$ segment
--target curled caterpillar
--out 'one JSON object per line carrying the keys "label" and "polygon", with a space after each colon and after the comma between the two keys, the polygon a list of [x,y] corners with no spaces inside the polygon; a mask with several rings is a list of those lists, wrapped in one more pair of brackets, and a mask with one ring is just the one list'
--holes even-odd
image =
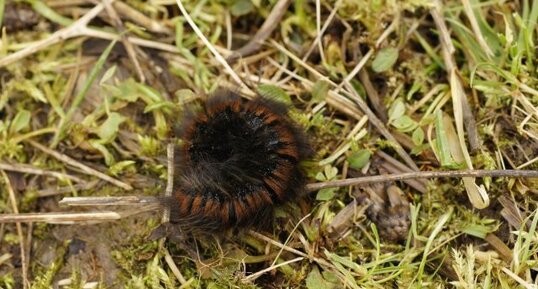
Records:
{"label": "curled caterpillar", "polygon": [[251,225],[259,225],[270,219],[274,206],[290,199],[304,189],[305,175],[298,164],[311,156],[311,151],[303,131],[289,118],[287,107],[283,104],[260,97],[250,100],[246,100],[231,92],[222,91],[205,102],[201,110],[186,112],[179,136],[183,141],[178,154],[178,176],[175,181],[175,188],[170,205],[170,221],[187,230],[198,229],[202,231],[212,231]]}

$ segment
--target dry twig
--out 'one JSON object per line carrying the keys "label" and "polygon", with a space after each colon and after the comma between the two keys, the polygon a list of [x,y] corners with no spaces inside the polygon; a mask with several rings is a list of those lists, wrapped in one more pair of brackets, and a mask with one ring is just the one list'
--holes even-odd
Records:
{"label": "dry twig", "polygon": [[103,212],[79,212],[75,213],[67,212],[39,213],[11,214],[4,214],[0,215],[0,223],[21,222],[42,222],[54,224],[73,224],[79,222],[93,222],[117,220],[122,217],[120,213],[109,211],[105,211]]}
{"label": "dry twig", "polygon": [[84,34],[84,30],[87,29],[86,25],[94,18],[104,9],[104,5],[98,4],[82,17],[76,21],[71,25],[60,30],[54,33],[47,38],[36,42],[35,43],[7,56],[0,59],[0,67],[8,65],[34,53],[40,50],[50,46],[67,39],[74,37],[79,36]]}
{"label": "dry twig", "polygon": [[[167,184],[165,192],[165,197],[171,197],[173,192],[174,168],[174,144],[170,142],[167,146]],[[164,246],[166,238],[166,236],[160,240],[159,245],[160,249],[164,252],[165,261],[174,275],[177,279],[182,285],[186,284],[187,282],[179,269],[175,263],[166,247]],[[162,219],[161,223],[165,224],[170,221],[170,207],[164,207]]]}
{"label": "dry twig", "polygon": [[113,184],[126,190],[131,190],[133,189],[131,185],[127,184],[98,171],[83,164],[63,154],[57,152],[44,146],[37,142],[32,140],[27,141],[33,146],[44,152],[65,163],[78,168],[82,170],[83,172],[97,177]]}
{"label": "dry twig", "polygon": [[248,91],[252,95],[255,93],[248,88],[248,87],[239,77],[226,61],[223,57],[217,50],[209,41],[198,27],[185,8],[180,0],[175,0],[181,12],[185,18],[188,23],[196,34],[204,44],[211,52],[214,56],[217,61],[225,68],[225,70],[240,87]]}
{"label": "dry twig", "polygon": [[124,33],[126,32],[123,23],[115,9],[112,4],[112,0],[103,0],[104,5],[107,12],[110,17],[113,21],[120,33],[121,40],[124,46],[129,57],[134,65],[140,81],[141,83],[145,83],[145,77],[141,67],[133,45],[128,39]]}
{"label": "dry twig", "polygon": [[[16,224],[17,236],[18,234],[20,249],[20,253],[22,269],[23,286],[25,289],[29,287],[28,272],[28,265],[26,257],[25,245],[22,228],[21,222],[24,222],[19,220],[15,220]],[[1,169],[0,172],[3,177],[9,195],[9,199],[14,215],[19,215],[18,207],[16,197],[10,180],[6,173]],[[2,215],[0,215],[0,223],[1,219]]]}
{"label": "dry twig", "polygon": [[346,88],[351,95],[353,100],[368,117],[370,121],[387,140],[392,142],[397,153],[405,162],[410,168],[416,171],[420,171],[419,170],[412,158],[408,154],[385,126],[383,123],[368,106],[351,85],[348,81],[344,84]]}
{"label": "dry twig", "polygon": [[257,52],[261,47],[263,43],[270,35],[278,25],[283,17],[292,1],[290,0],[279,0],[274,6],[270,13],[260,28],[248,43],[242,47],[234,51],[233,55],[226,59],[230,62],[235,62],[238,58],[251,55]]}
{"label": "dry twig", "polygon": [[376,183],[394,181],[401,181],[409,179],[432,178],[451,178],[474,177],[476,178],[481,177],[513,177],[534,178],[538,178],[538,171],[534,170],[463,170],[459,171],[426,171],[386,175],[382,175],[363,177],[316,183],[307,185],[307,191],[316,191],[324,188],[335,187],[339,187],[355,185]]}
{"label": "dry twig", "polygon": [[123,16],[124,16],[135,23],[144,27],[149,31],[157,33],[170,34],[174,32],[167,27],[160,21],[155,20],[148,17],[144,14],[133,8],[126,3],[122,1],[114,1],[113,5],[117,12]]}
{"label": "dry twig", "polygon": [[14,164],[0,163],[0,170],[13,171],[21,173],[32,174],[36,175],[49,176],[57,178],[61,180],[64,179],[68,179],[75,182],[79,183],[83,183],[84,181],[78,177],[69,175],[64,173],[44,170],[36,167],[25,164]]}
{"label": "dry twig", "polygon": [[[316,191],[324,188],[337,187],[342,187],[354,185],[359,185],[416,179],[439,178],[485,177],[511,177],[534,178],[538,178],[538,171],[532,170],[463,170],[459,171],[446,171],[412,172],[397,174],[369,176],[308,184],[306,188],[308,192]],[[159,202],[156,197],[148,197],[126,196],[124,197],[66,197],[59,203],[71,206],[98,206],[145,205]]]}

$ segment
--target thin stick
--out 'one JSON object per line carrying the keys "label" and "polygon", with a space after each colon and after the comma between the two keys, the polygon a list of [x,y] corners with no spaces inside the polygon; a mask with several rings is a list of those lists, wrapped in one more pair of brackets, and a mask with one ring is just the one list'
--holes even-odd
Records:
{"label": "thin stick", "polygon": [[353,79],[356,75],[356,74],[360,72],[367,62],[373,55],[375,51],[373,50],[375,49],[370,49],[361,59],[359,62],[353,69],[344,79],[338,86],[340,90],[346,83],[347,82]]}
{"label": "thin stick", "polygon": [[160,21],[154,20],[137,10],[122,1],[114,1],[113,5],[117,12],[132,21],[152,32],[159,33],[167,34],[171,34],[174,32],[167,27]]}
{"label": "thin stick", "polygon": [[287,11],[289,6],[292,1],[290,0],[279,0],[274,6],[270,13],[260,28],[248,43],[234,52],[232,56],[227,59],[232,62],[236,60],[241,57],[247,56],[255,53],[261,48],[262,44],[271,34],[274,30],[280,23],[282,18]]}
{"label": "thin stick", "polygon": [[[165,197],[171,197],[173,192],[174,176],[174,144],[170,142],[167,146],[167,184],[165,192]],[[187,282],[179,269],[175,263],[168,250],[164,245],[165,244],[166,236],[160,240],[159,244],[159,248],[164,252],[165,261],[170,268],[170,269],[182,286],[187,283]],[[167,206],[165,206],[162,218],[162,223],[164,224],[170,222],[170,208]]]}
{"label": "thin stick", "polygon": [[118,220],[123,216],[119,213],[110,211],[106,211],[104,212],[89,212],[75,213],[65,212],[43,213],[36,213],[14,214],[4,214],[0,215],[0,223],[19,222],[35,222],[58,223],[69,223],[89,221],[103,221]]}
{"label": "thin stick", "polygon": [[204,44],[212,53],[217,61],[225,68],[225,70],[234,80],[240,87],[245,89],[249,91],[250,93],[254,93],[239,77],[222,56],[209,41],[198,27],[185,8],[180,0],[175,0],[178,6],[185,19],[191,27],[196,34]]}
{"label": "thin stick", "polygon": [[313,67],[304,62],[301,58],[294,54],[281,44],[276,41],[272,39],[271,38],[270,42],[273,46],[293,60],[302,66],[317,77],[318,79],[323,80],[335,87],[338,85],[334,82],[328,77],[324,75],[318,71]]}
{"label": "thin stick", "polygon": [[183,285],[187,283],[187,281],[182,274],[179,269],[176,265],[174,261],[167,248],[163,246],[162,251],[163,249],[164,253],[165,260],[173,274],[174,274],[182,286]]}
{"label": "thin stick", "polygon": [[[22,270],[23,288],[27,289],[29,284],[28,277],[28,272],[26,256],[25,245],[22,229],[21,221],[16,221],[16,226],[17,234],[19,238],[20,251]],[[19,214],[17,202],[15,194],[9,178],[6,173],[1,169],[0,172],[2,175],[8,191],[9,197],[14,215],[18,215]],[[0,219],[2,216],[0,214]]]}
{"label": "thin stick", "polygon": [[[316,29],[317,35],[316,39],[321,37],[321,5],[320,0],[316,0]],[[318,47],[321,60],[321,61],[324,65],[326,62],[323,46],[323,44],[321,41],[317,41],[318,43]]]}
{"label": "thin stick", "polygon": [[[380,150],[375,153],[386,161],[381,163],[381,167],[387,170],[390,174],[409,172],[414,172],[414,171],[402,163],[391,156]],[[423,194],[427,192],[427,181],[423,179],[413,179],[405,181],[408,185],[414,188]]]}
{"label": "thin stick", "polygon": [[103,3],[107,12],[109,16],[113,21],[120,33],[121,40],[127,53],[133,64],[138,75],[139,79],[141,83],[145,83],[145,79],[146,80],[136,53],[132,43],[127,39],[125,32],[125,27],[116,10],[112,5],[112,0],[104,0]]}
{"label": "thin stick", "polygon": [[[323,26],[318,32],[315,39],[314,40],[307,51],[302,58],[303,61],[306,61],[316,47],[319,47],[318,44],[320,42],[323,35],[329,26],[336,15],[342,1],[343,0],[338,0],[334,5],[334,7],[332,7],[331,12],[325,21],[324,25]],[[294,71],[295,72],[297,71],[297,67]]]}
{"label": "thin stick", "polygon": [[353,69],[344,79],[338,86],[339,90],[348,82],[355,78],[356,74],[360,72],[369,59],[372,57],[375,51],[395,29],[399,26],[400,17],[398,13],[391,24],[382,34],[376,42],[375,49],[371,49],[363,56],[359,62]]}
{"label": "thin stick", "polygon": [[[178,53],[178,49],[174,46],[169,44],[159,42],[140,38],[131,36],[127,36],[126,39],[133,44],[140,46],[151,48],[172,53]],[[86,36],[104,39],[111,40],[121,40],[120,35],[113,33],[99,30],[86,27],[84,27],[80,36]],[[187,61],[183,59],[184,62],[187,63]]]}
{"label": "thin stick", "polygon": [[337,187],[384,182],[393,181],[400,181],[409,179],[430,178],[450,178],[473,177],[479,178],[482,177],[509,177],[538,178],[538,170],[463,170],[459,171],[428,171],[404,173],[400,174],[382,175],[363,177],[317,183],[309,184],[307,186],[307,190],[311,192],[319,190],[324,188]]}
{"label": "thin stick", "polygon": [[305,257],[299,257],[274,265],[264,269],[243,278],[243,281],[247,281],[252,280],[257,278],[265,273],[282,266],[296,262],[301,261],[305,259]]}
{"label": "thin stick", "polygon": [[78,183],[84,182],[83,180],[77,177],[73,176],[63,173],[51,171],[44,170],[36,167],[24,164],[14,164],[0,163],[0,170],[13,171],[23,173],[38,175],[49,176],[57,178],[61,180],[64,179],[68,179]]}
{"label": "thin stick", "polygon": [[[172,196],[173,190],[174,168],[174,145],[175,144],[171,143],[167,145],[167,184],[165,192],[165,197],[169,197]],[[170,208],[166,207],[165,208],[163,214],[162,223],[168,223],[170,220]]]}
{"label": "thin stick", "polygon": [[[427,188],[427,182],[423,179],[412,179],[403,181],[405,183],[409,186],[413,188],[422,194],[423,194],[427,193],[428,189]],[[405,168],[407,169],[402,169],[389,162],[384,162],[380,164],[380,168],[386,170],[386,173],[391,174],[407,173],[414,172],[406,167]]]}
{"label": "thin stick", "polygon": [[368,106],[365,102],[358,94],[349,82],[346,82],[345,85],[347,89],[351,95],[353,99],[360,108],[368,117],[370,121],[386,139],[394,144],[394,149],[412,170],[419,171],[418,167],[413,160],[405,150],[399,143],[385,126],[383,122],[378,118]]}
{"label": "thin stick", "polygon": [[157,203],[159,202],[157,198],[152,196],[114,196],[110,197],[65,197],[58,203],[62,205],[75,206],[121,206],[144,205]]}
{"label": "thin stick", "polygon": [[97,4],[96,6],[86,13],[86,14],[69,26],[57,31],[45,39],[35,42],[34,44],[2,58],[0,58],[0,67],[6,66],[34,53],[42,49],[50,46],[57,43],[69,38],[75,37],[81,35],[82,31],[90,21],[98,15],[104,8],[104,4]]}
{"label": "thin stick", "polygon": [[[309,193],[315,191],[325,188],[377,183],[392,181],[400,181],[412,179],[437,178],[450,178],[473,177],[511,177],[538,178],[538,171],[534,170],[464,170],[460,171],[443,171],[415,172],[361,177],[332,181],[307,184],[306,189]],[[159,202],[158,198],[149,196],[144,197],[132,196],[126,196],[122,197],[65,197],[59,203],[70,206],[126,206],[154,204]]]}
{"label": "thin stick", "polygon": [[262,234],[252,230],[248,230],[248,234],[256,238],[264,241],[272,245],[297,255],[314,261],[320,265],[329,268],[333,268],[334,270],[334,265],[324,260],[324,259],[313,256],[309,256],[309,255],[303,252],[274,240]]}
{"label": "thin stick", "polygon": [[501,270],[506,274],[512,278],[526,289],[536,289],[536,286],[533,284],[531,284],[526,281],[513,272],[509,269],[505,267],[501,267]]}
{"label": "thin stick", "polygon": [[31,145],[48,154],[61,161],[65,163],[81,169],[84,173],[95,176],[113,184],[126,190],[131,190],[133,189],[131,185],[124,183],[96,170],[81,163],[63,154],[57,152],[44,146],[39,143],[32,140],[27,140]]}

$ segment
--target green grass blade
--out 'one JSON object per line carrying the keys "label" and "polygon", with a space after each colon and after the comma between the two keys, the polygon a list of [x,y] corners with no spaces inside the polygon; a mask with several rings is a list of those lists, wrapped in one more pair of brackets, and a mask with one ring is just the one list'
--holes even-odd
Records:
{"label": "green grass blade", "polygon": [[418,284],[420,289],[422,282],[422,277],[428,256],[430,252],[433,242],[437,236],[445,226],[446,222],[448,222],[453,212],[453,208],[451,206],[448,210],[448,212],[441,216],[430,235],[426,244],[424,250],[421,262],[418,271],[417,276]]}
{"label": "green grass blade", "polygon": [[28,0],[30,1],[26,1],[31,4],[33,9],[42,16],[51,21],[55,23],[59,24],[63,26],[67,26],[71,25],[74,21],[71,19],[63,16],[59,14],[44,3],[42,1],[36,0]]}
{"label": "green grass blade", "polygon": [[75,111],[79,106],[84,99],[90,87],[93,83],[102,69],[104,65],[106,60],[111,52],[116,42],[117,41],[112,41],[108,46],[101,55],[95,65],[92,69],[87,79],[82,88],[73,100],[71,106],[67,112],[64,118],[62,118],[59,125],[56,133],[51,144],[51,147],[55,148],[64,136],[66,128],[66,124],[70,121]]}

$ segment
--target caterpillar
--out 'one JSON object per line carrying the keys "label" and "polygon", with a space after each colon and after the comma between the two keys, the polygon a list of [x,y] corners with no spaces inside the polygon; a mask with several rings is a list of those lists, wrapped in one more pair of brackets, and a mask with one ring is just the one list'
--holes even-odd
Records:
{"label": "caterpillar", "polygon": [[287,105],[259,96],[249,101],[230,91],[220,91],[205,102],[199,110],[189,109],[185,114],[177,136],[184,142],[178,150],[178,163],[173,195],[170,201],[170,222],[186,230],[213,231],[245,226],[265,224],[271,217],[274,207],[287,201],[298,195],[304,189],[305,175],[300,166],[301,162],[311,157],[312,152],[304,131],[289,117]]}

